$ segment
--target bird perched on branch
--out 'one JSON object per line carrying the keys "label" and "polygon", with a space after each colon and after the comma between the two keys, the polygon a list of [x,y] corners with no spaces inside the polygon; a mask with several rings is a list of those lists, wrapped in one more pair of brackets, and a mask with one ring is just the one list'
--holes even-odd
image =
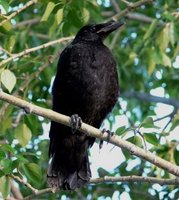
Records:
{"label": "bird perched on branch", "polygon": [[98,128],[99,128],[104,119],[114,106],[117,100],[119,91],[118,86],[118,80],[116,67],[116,63],[111,52],[103,43],[104,39],[111,33],[123,25],[123,23],[111,21],[106,23],[93,25],[87,25],[80,29],[72,43],[64,49],[60,56],[57,68],[57,73],[52,87],[53,103],[53,110],[66,115],[71,116],[71,121],[72,129],[61,124],[52,121],[49,134],[50,140],[49,155],[51,158],[51,162],[49,167],[47,176],[49,186],[53,188],[58,188],[66,190],[72,190],[84,186],[89,180],[91,176],[87,149],[93,145],[95,138],[90,137],[76,130],[81,126],[81,119],[86,123]]}

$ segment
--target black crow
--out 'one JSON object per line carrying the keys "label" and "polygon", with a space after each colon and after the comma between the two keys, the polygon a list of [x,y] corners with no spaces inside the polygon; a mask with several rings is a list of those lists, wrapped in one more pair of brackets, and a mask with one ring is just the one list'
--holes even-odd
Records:
{"label": "black crow", "polygon": [[53,110],[66,115],[71,116],[72,129],[63,125],[52,121],[50,131],[50,142],[49,155],[51,158],[51,162],[48,171],[48,183],[50,187],[63,189],[66,190],[72,190],[84,186],[89,180],[91,176],[87,149],[93,145],[95,138],[90,137],[76,130],[80,126],[81,120],[86,123],[98,128],[99,128],[102,122],[114,106],[117,100],[119,92],[118,85],[118,80],[116,64],[111,52],[103,43],[104,39],[112,32],[123,25],[123,23],[111,21],[103,24],[87,25],[80,29],[72,43],[64,49],[60,56],[57,68],[57,73],[52,87],[53,103]]}

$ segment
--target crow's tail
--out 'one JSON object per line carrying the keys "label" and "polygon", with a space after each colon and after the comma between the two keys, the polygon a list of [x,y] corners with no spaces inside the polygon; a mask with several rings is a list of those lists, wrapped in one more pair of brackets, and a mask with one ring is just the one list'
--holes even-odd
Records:
{"label": "crow's tail", "polygon": [[[77,171],[77,169],[71,172],[68,171],[67,168],[63,167],[59,167],[58,163],[54,155],[48,169],[47,178],[48,183],[49,187],[56,189],[69,190],[75,190],[76,188],[80,188],[84,186],[84,185],[88,183],[91,176],[91,173],[89,164],[88,155],[86,154],[80,168]],[[70,163],[69,164],[70,166]]]}

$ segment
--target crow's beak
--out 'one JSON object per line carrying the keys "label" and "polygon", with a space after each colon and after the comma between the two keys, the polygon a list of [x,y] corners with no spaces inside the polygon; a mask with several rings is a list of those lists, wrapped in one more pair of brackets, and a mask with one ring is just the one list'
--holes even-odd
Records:
{"label": "crow's beak", "polygon": [[124,23],[122,22],[115,21],[111,21],[103,24],[100,24],[100,27],[96,33],[101,35],[105,34],[103,35],[107,35],[114,31],[120,27],[124,25]]}

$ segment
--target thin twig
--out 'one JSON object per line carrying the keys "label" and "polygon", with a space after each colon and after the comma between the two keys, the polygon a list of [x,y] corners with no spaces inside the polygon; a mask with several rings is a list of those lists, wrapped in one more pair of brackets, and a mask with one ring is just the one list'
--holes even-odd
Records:
{"label": "thin twig", "polygon": [[21,22],[19,22],[12,27],[16,29],[17,28],[19,28],[23,26],[30,26],[36,24],[40,22],[40,18],[35,18],[33,19],[25,20]]}
{"label": "thin twig", "polygon": [[32,31],[30,31],[29,34],[31,36],[35,36],[41,39],[49,40],[49,36],[45,34],[42,34],[36,33]]}
{"label": "thin twig", "polygon": [[112,41],[110,45],[110,49],[112,50],[115,46],[116,45],[118,40],[120,36],[120,34],[122,30],[122,28],[118,30],[114,36]]}
{"label": "thin twig", "polygon": [[174,106],[174,107],[179,108],[179,100],[170,98],[160,97],[152,95],[146,93],[138,92],[134,92],[130,91],[132,92],[123,92],[121,95],[121,97],[132,98],[134,98],[149,102],[153,102],[160,103],[158,102],[162,103]]}
{"label": "thin twig", "polygon": [[8,51],[5,49],[1,47],[0,46],[0,51],[2,51],[8,55],[11,56],[13,55]]}
{"label": "thin twig", "polygon": [[45,188],[47,189],[38,190],[36,194],[33,194],[28,196],[23,199],[24,200],[29,200],[33,199],[33,198],[44,194],[51,193],[53,192],[51,188]]}
{"label": "thin twig", "polygon": [[0,67],[5,64],[17,58],[23,57],[23,56],[33,52],[41,49],[46,48],[55,44],[70,40],[71,40],[75,37],[71,36],[70,37],[66,37],[62,38],[46,43],[43,44],[39,46],[27,49],[19,53],[15,54],[12,54],[14,55],[0,62]]}
{"label": "thin twig", "polygon": [[[85,123],[82,123],[81,127],[79,130],[89,136],[97,138],[101,140],[107,141],[112,144],[121,148],[128,150],[130,153],[135,155],[139,157],[152,163],[158,167],[168,171],[170,173],[174,175],[179,176],[179,167],[155,155],[149,151],[146,151],[129,142],[122,139],[118,136],[117,135],[113,135],[109,140],[109,138],[107,133],[102,133],[100,130]],[[70,121],[70,117],[61,114],[53,111],[49,109],[43,108],[32,104],[28,102],[16,97],[3,92],[4,91],[0,91],[0,99],[16,106],[23,108],[27,113],[31,113],[51,120],[62,124],[70,127],[71,126]]]}
{"label": "thin twig", "polygon": [[21,183],[27,187],[35,194],[39,191],[36,189],[27,182],[22,179],[19,177],[12,174],[11,174],[8,176],[19,182],[20,183]]}
{"label": "thin twig", "polygon": [[127,15],[128,13],[144,4],[153,2],[153,0],[141,0],[139,1],[138,1],[134,3],[130,3],[127,7],[127,8],[122,11],[121,12],[116,14],[117,15],[112,16],[111,19],[117,19],[115,20],[122,18],[122,17]]}
{"label": "thin twig", "polygon": [[[126,16],[128,19],[140,21],[145,23],[149,23],[149,24],[155,19],[150,17],[149,17],[146,15],[136,12],[130,12],[132,13],[128,13]],[[111,17],[113,16],[116,14],[112,11],[104,11],[103,13],[102,11],[102,16],[113,18]],[[162,20],[161,22],[160,20],[159,23],[163,24]]]}
{"label": "thin twig", "polygon": [[[147,23],[153,23],[151,22],[155,19],[150,17],[149,17],[143,14],[135,12],[131,12],[133,13],[128,13],[126,17],[129,19],[135,20]],[[161,23],[160,21],[159,23]]]}
{"label": "thin twig", "polygon": [[116,13],[118,13],[122,10],[119,8],[119,6],[116,1],[117,0],[111,0],[111,3]]}
{"label": "thin twig", "polygon": [[169,120],[162,130],[163,133],[165,130],[172,121],[178,110],[179,109],[174,108],[173,112],[169,115],[170,119]]}
{"label": "thin twig", "polygon": [[19,124],[21,120],[24,115],[24,111],[22,110],[20,110],[15,119],[12,125],[13,128],[16,128]]}
{"label": "thin twig", "polygon": [[166,118],[173,118],[177,112],[177,108],[174,108],[174,109],[171,113],[159,118],[155,119],[154,122],[160,121]]}
{"label": "thin twig", "polygon": [[1,22],[0,21],[0,26],[1,26],[8,21],[9,21],[18,14],[29,7],[30,6],[36,3],[37,3],[38,0],[30,0],[30,1],[26,3],[23,7],[17,10],[8,16],[6,16],[6,19]]}
{"label": "thin twig", "polygon": [[134,3],[130,2],[126,1],[128,0],[120,0],[123,2],[128,6],[130,6]]}

